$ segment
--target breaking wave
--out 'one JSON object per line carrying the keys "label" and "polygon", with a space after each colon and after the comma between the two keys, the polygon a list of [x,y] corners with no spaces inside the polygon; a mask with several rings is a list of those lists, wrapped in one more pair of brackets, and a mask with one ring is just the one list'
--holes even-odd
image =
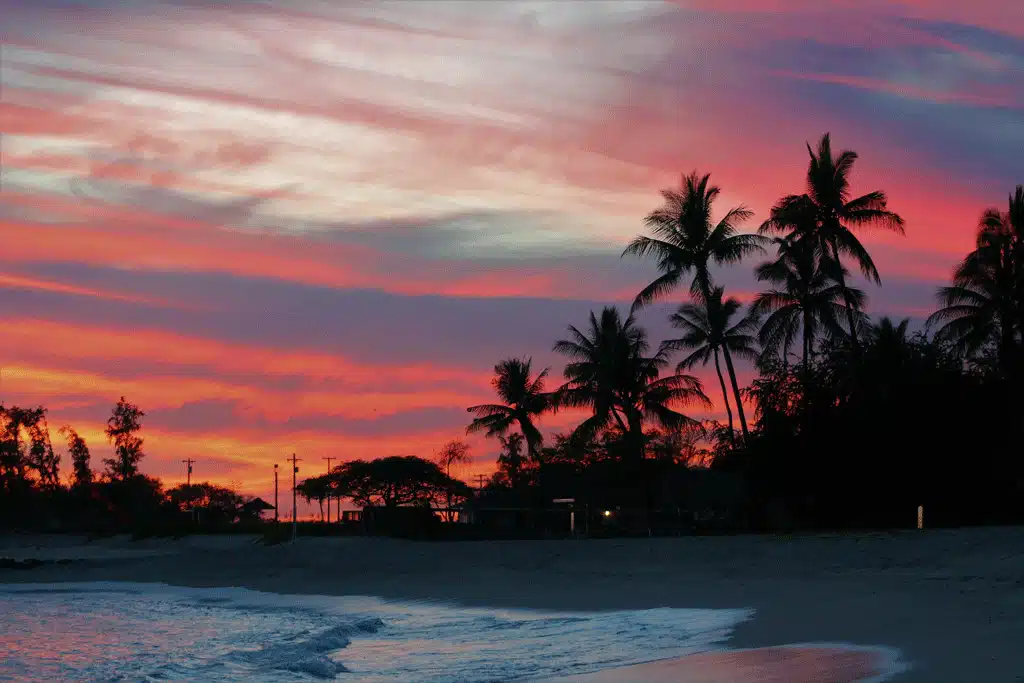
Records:
{"label": "breaking wave", "polygon": [[480,683],[574,674],[719,648],[736,624],[752,616],[752,610],[663,609],[577,613],[462,608],[444,604],[389,602],[370,597],[287,596],[239,589],[192,589],[153,584],[91,583],[80,584],[0,586],[0,610],[6,617],[1,639],[10,655],[0,662],[0,679],[35,680],[104,679],[108,680],[295,681],[339,680],[366,683]]}

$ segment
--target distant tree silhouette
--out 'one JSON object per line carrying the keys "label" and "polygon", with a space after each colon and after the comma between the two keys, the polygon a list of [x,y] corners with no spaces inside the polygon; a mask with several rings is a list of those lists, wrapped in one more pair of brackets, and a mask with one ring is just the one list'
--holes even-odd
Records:
{"label": "distant tree silhouette", "polygon": [[706,365],[713,358],[723,394],[731,437],[733,430],[733,420],[728,393],[721,369],[719,358],[720,353],[724,356],[734,395],[744,438],[749,438],[749,433],[733,361],[733,356],[754,361],[758,356],[755,337],[751,333],[757,329],[757,320],[745,316],[734,322],[733,318],[742,311],[742,304],[735,298],[724,298],[724,288],[716,287],[699,303],[685,303],[669,318],[671,325],[684,333],[681,338],[665,341],[664,348],[670,351],[684,349],[692,352],[677,364],[676,373],[694,368],[697,364]]}
{"label": "distant tree silhouette", "polygon": [[32,420],[31,411],[17,406],[6,407],[0,406],[0,471],[4,486],[8,492],[29,486],[28,470],[25,456],[24,435],[24,425]]}
{"label": "distant tree silhouette", "polygon": [[525,483],[525,476],[528,464],[528,459],[523,452],[524,439],[520,433],[511,433],[506,437],[498,437],[501,445],[501,449],[498,456],[497,461],[499,479],[512,487],[518,487]]}
{"label": "distant tree silhouette", "polygon": [[435,457],[435,462],[442,468],[447,476],[451,477],[452,466],[455,465],[467,464],[471,462],[470,451],[470,445],[460,440],[452,440],[443,445]]}
{"label": "distant tree silhouette", "polygon": [[46,416],[47,410],[41,406],[31,413],[33,418],[31,424],[27,425],[29,438],[28,456],[27,460],[29,465],[36,473],[41,486],[53,489],[60,487],[59,472],[59,456],[53,449]]}
{"label": "distant tree silhouette", "polygon": [[661,275],[642,290],[636,297],[633,304],[634,311],[663,297],[680,284],[685,276],[693,274],[690,286],[690,296],[698,300],[707,295],[713,287],[710,264],[736,264],[747,256],[760,251],[763,239],[759,235],[738,233],[739,226],[754,214],[742,205],[732,208],[715,225],[712,220],[713,204],[721,189],[710,184],[710,174],[700,175],[695,171],[683,177],[680,189],[662,190],[663,206],[650,213],[644,220],[652,236],[640,235],[633,239],[622,254],[656,258]]}
{"label": "distant tree silhouette", "polygon": [[[453,465],[459,465],[471,463],[470,450],[470,445],[460,440],[453,440],[446,443],[438,452],[435,457],[435,461],[450,479]],[[454,502],[450,492],[446,500],[446,507],[450,510]],[[453,517],[449,511],[444,514],[447,521],[451,521]]]}
{"label": "distant tree silhouette", "polygon": [[71,484],[72,488],[79,489],[91,485],[94,477],[90,466],[91,454],[85,441],[71,426],[65,425],[59,430],[60,434],[66,438],[68,451],[72,461],[72,473]]}
{"label": "distant tree silhouette", "polygon": [[138,406],[128,402],[122,396],[112,411],[105,432],[115,451],[115,459],[103,459],[107,469],[106,474],[112,479],[128,480],[138,474],[138,463],[144,455],[142,448],[144,439],[137,435],[142,428],[141,419],[146,415]]}
{"label": "distant tree silhouette", "polygon": [[614,424],[623,432],[630,458],[640,460],[644,457],[644,421],[650,421],[669,429],[677,429],[697,422],[672,407],[686,405],[710,406],[699,379],[682,373],[661,378],[660,373],[669,363],[669,352],[662,347],[652,356],[648,356],[649,344],[646,331],[637,325],[632,315],[623,320],[614,307],[605,307],[599,318],[591,311],[587,335],[570,324],[570,339],[558,341],[553,350],[569,358],[564,370],[565,383],[553,394],[555,408],[590,408],[593,414],[573,431],[576,438],[587,439]]}
{"label": "distant tree silhouette", "polygon": [[106,526],[121,529],[150,526],[165,517],[167,509],[167,497],[160,479],[136,473],[126,478],[119,477],[111,477],[100,485],[99,492],[106,505]]}
{"label": "distant tree silhouette", "polygon": [[216,485],[209,482],[190,484],[183,484],[168,490],[166,494],[169,501],[177,510],[184,511],[195,510],[200,512],[200,521],[208,523],[235,523],[246,514],[245,507],[252,497],[243,495],[229,488]]}
{"label": "distant tree silhouette", "polygon": [[837,157],[833,154],[830,135],[826,133],[820,140],[816,151],[807,145],[810,160],[806,176],[806,194],[785,196],[772,208],[770,218],[761,225],[761,232],[782,233],[793,231],[792,240],[809,240],[819,258],[830,259],[835,266],[827,269],[835,278],[844,295],[851,345],[855,350],[859,349],[857,312],[860,308],[846,287],[846,275],[840,266],[842,255],[852,258],[866,277],[880,285],[880,275],[869,253],[854,234],[854,229],[865,227],[882,227],[903,235],[905,222],[899,215],[889,210],[886,193],[879,190],[851,199],[850,176],[858,155],[852,151],[841,151]]}
{"label": "distant tree silhouette", "polygon": [[839,320],[849,313],[858,321],[862,315],[857,311],[848,312],[844,303],[849,300],[857,310],[866,298],[860,290],[842,286],[843,277],[830,277],[829,269],[836,270],[835,264],[821,257],[807,240],[777,239],[778,253],[774,261],[762,263],[755,271],[758,281],[771,283],[775,287],[757,295],[752,306],[753,313],[763,320],[758,337],[764,353],[779,354],[784,361],[799,334],[802,338],[802,365],[806,371],[816,339],[823,334],[825,338],[840,338],[846,335]]}
{"label": "distant tree silhouette", "polygon": [[869,340],[877,347],[894,347],[901,350],[906,346],[909,340],[909,331],[910,319],[906,318],[896,322],[888,316],[883,316],[878,323],[867,326]]}
{"label": "distant tree silhouette", "polygon": [[319,506],[321,521],[325,521],[324,508],[324,501],[330,498],[331,494],[331,484],[329,475],[323,475],[305,479],[296,486],[296,492],[308,503],[316,499]]}
{"label": "distant tree silhouette", "polygon": [[357,460],[345,462],[333,471],[331,477],[337,479],[339,489],[346,492],[345,496],[360,506],[379,506],[391,508],[406,506],[436,506],[451,494],[453,499],[459,501],[473,494],[471,489],[464,483],[447,476],[437,464],[416,456],[390,456],[369,461]]}
{"label": "distant tree silhouette", "polygon": [[476,417],[467,428],[467,433],[483,432],[490,437],[504,436],[514,427],[518,427],[525,439],[530,456],[535,458],[543,444],[543,436],[534,421],[550,407],[549,395],[545,391],[545,381],[549,371],[546,367],[535,375],[532,371],[532,358],[509,358],[494,366],[495,375],[491,383],[502,403],[477,405],[466,409]]}
{"label": "distant tree silhouette", "polygon": [[4,481],[5,487],[14,486],[23,489],[33,485],[33,473],[37,484],[52,488],[59,486],[59,456],[53,450],[46,418],[46,407],[26,408],[15,406],[8,408],[0,407],[0,476]]}
{"label": "distant tree silhouette", "polygon": [[[726,451],[735,448],[735,432],[728,427],[711,421],[697,425],[691,425],[686,428],[671,430],[654,430],[648,434],[648,450],[654,459],[667,461],[687,467],[706,467],[711,464],[720,448]],[[715,447],[709,447],[713,443]]]}

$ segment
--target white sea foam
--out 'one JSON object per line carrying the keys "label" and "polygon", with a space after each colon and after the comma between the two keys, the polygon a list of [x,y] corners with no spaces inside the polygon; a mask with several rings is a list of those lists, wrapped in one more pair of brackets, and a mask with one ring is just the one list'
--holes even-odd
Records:
{"label": "white sea foam", "polygon": [[192,589],[153,584],[87,583],[48,585],[33,584],[0,586],[0,612],[6,617],[0,637],[10,655],[0,661],[0,679],[33,680],[128,680],[277,681],[348,680],[363,683],[479,683],[573,674],[719,648],[735,625],[753,615],[751,610],[660,609],[583,613],[477,609],[430,603],[396,603],[368,597],[287,596],[234,588]]}

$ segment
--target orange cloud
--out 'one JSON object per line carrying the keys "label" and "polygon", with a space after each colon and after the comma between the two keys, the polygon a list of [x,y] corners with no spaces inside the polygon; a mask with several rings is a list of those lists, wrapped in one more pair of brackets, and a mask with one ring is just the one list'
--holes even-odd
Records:
{"label": "orange cloud", "polygon": [[[154,330],[72,325],[35,319],[7,319],[2,322],[5,333],[0,339],[0,348],[13,355],[20,350],[31,349],[34,355],[59,357],[71,364],[79,361],[112,359],[149,363],[167,368],[177,366],[208,367],[212,372],[282,376],[298,375],[322,381],[343,381],[347,387],[380,387],[395,383],[422,385],[452,384],[487,386],[491,374],[457,367],[428,364],[402,365],[368,365],[355,362],[341,355],[226,343]],[[67,343],[67,339],[75,339],[73,346]]]}

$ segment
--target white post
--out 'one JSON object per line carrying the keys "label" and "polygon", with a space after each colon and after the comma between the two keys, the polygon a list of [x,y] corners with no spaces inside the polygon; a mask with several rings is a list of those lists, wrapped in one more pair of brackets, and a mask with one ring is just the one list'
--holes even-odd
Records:
{"label": "white post", "polygon": [[575,512],[571,510],[570,515],[570,531],[572,535],[575,535]]}
{"label": "white post", "polygon": [[919,505],[917,512],[917,529],[923,529],[923,505]]}

